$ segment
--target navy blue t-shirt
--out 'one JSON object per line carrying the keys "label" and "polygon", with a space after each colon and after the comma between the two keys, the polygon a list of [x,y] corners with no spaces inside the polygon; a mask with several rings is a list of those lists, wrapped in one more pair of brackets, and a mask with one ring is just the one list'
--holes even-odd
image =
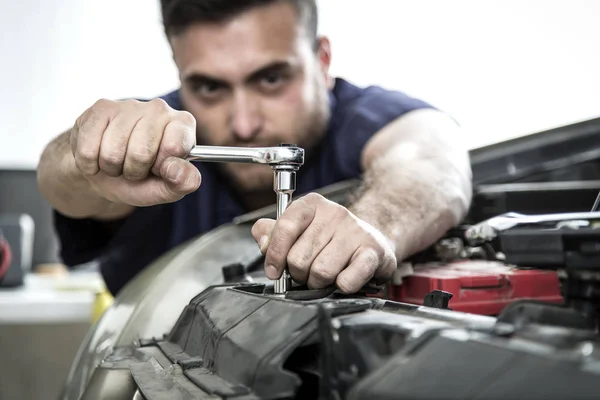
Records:
{"label": "navy blue t-shirt", "polygon": [[[94,260],[99,260],[103,277],[109,290],[115,294],[142,269],[169,249],[203,233],[207,232],[249,211],[238,201],[213,164],[209,163],[195,163],[202,176],[202,182],[199,189],[175,203],[139,208],[125,220],[109,223],[86,219],[72,219],[54,211],[55,226],[61,245],[61,256],[65,264],[72,266]],[[326,135],[320,146],[297,173],[297,189],[294,195],[301,195],[340,181],[361,178],[360,156],[363,148],[370,137],[386,125],[403,114],[420,108],[433,108],[429,104],[397,91],[389,91],[377,86],[361,88],[338,77],[330,94],[331,118]],[[161,97],[172,107],[183,110],[178,90]]]}

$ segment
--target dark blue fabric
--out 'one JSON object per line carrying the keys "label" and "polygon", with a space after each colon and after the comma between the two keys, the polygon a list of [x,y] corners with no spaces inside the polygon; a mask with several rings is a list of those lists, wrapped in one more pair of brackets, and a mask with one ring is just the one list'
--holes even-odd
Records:
{"label": "dark blue fabric", "polygon": [[[67,265],[75,265],[96,258],[100,260],[102,273],[110,291],[114,294],[143,268],[167,250],[192,238],[230,221],[237,216],[248,212],[236,198],[213,164],[196,163],[202,175],[202,183],[199,189],[176,203],[142,208],[137,209],[127,220],[108,224],[90,220],[74,220],[55,212],[55,223],[61,244],[61,257]],[[360,178],[360,154],[365,144],[372,135],[393,120],[410,111],[432,106],[422,101],[412,98],[401,92],[391,91],[375,86],[360,88],[338,77],[330,94],[331,119],[325,139],[297,174],[297,196],[325,186],[348,179]],[[161,97],[174,109],[183,109],[178,90]]]}

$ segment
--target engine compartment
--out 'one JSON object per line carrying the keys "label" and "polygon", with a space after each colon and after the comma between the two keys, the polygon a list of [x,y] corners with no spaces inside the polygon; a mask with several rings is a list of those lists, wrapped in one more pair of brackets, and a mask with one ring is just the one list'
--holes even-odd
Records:
{"label": "engine compartment", "polygon": [[[520,277],[529,276],[529,289],[542,275],[554,289],[541,300],[529,294],[508,298],[491,316],[450,309],[461,297],[465,285],[450,293],[436,287],[418,291],[408,304],[388,288],[365,287],[361,292],[348,297],[331,288],[316,291],[303,288],[276,296],[261,270],[263,260],[249,231],[256,218],[275,216],[275,208],[258,210],[170,252],[141,273],[122,293],[88,337],[71,371],[63,399],[336,399],[586,399],[596,398],[600,385],[599,329],[600,301],[600,217],[581,219],[568,224],[532,224],[500,232],[491,240],[471,244],[465,232],[479,222],[510,212],[526,213],[579,212],[588,210],[600,189],[600,153],[593,145],[600,135],[600,118],[471,152],[475,189],[473,206],[462,226],[449,232],[440,242],[409,260],[415,267],[459,263],[486,263],[513,268],[517,273],[502,275],[512,293],[516,291]],[[356,182],[345,182],[325,190],[325,196],[344,205]],[[481,279],[477,288],[489,290]]]}
{"label": "engine compartment", "polygon": [[[190,301],[169,333],[159,338],[142,338],[133,345],[115,349],[97,369],[83,398],[105,399],[97,389],[108,386],[106,379],[110,376],[112,385],[124,380],[129,382],[122,398],[136,393],[147,400],[168,398],[213,399],[464,399],[528,398],[533,399],[596,398],[600,375],[600,355],[596,331],[527,321],[502,316],[496,318],[401,303],[364,296],[347,296],[336,292],[324,298],[303,301],[286,299],[269,293],[269,287],[261,284],[243,283],[210,287]],[[115,373],[122,375],[123,379],[115,379]]]}

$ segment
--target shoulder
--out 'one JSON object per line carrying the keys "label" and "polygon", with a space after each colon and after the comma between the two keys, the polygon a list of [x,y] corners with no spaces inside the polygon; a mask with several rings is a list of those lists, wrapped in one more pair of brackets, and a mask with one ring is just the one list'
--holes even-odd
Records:
{"label": "shoulder", "polygon": [[363,149],[371,137],[398,118],[412,111],[422,109],[435,109],[432,105],[422,100],[412,97],[405,93],[397,90],[389,90],[379,86],[360,87],[338,77],[330,94],[331,110],[331,116],[328,134],[330,144],[337,161],[337,165],[342,175],[346,178],[352,178],[361,174],[360,160]]}
{"label": "shoulder", "polygon": [[430,104],[420,99],[415,98],[401,91],[386,89],[380,86],[374,86],[360,87],[338,77],[332,92],[332,101],[336,104],[332,104],[332,123],[337,123],[338,125],[349,124],[353,125],[357,123],[373,129],[380,129],[388,123],[409,112],[414,110],[434,107]]}

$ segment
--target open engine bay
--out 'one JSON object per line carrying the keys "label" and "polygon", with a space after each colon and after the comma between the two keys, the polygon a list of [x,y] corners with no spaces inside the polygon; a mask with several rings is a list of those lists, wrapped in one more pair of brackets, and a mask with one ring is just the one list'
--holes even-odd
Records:
{"label": "open engine bay", "polygon": [[[261,216],[273,215],[276,210],[254,213],[166,255],[125,290],[83,344],[64,391],[62,399],[336,399],[596,399],[600,390],[600,214],[595,201],[600,191],[600,154],[589,145],[600,138],[600,120],[595,120],[474,152],[472,156],[477,188],[472,211],[463,225],[449,232],[438,243],[404,263],[411,271],[383,287],[367,286],[356,295],[344,295],[333,289],[318,290],[296,287],[284,294],[277,294],[262,272],[263,259],[249,233],[250,222]],[[343,202],[349,186],[342,185],[329,191],[326,196]],[[552,201],[537,203],[550,192],[559,194]]]}
{"label": "open engine bay", "polygon": [[[577,256],[566,252],[566,261],[559,266],[565,304],[523,300],[513,302],[496,317],[485,316],[448,310],[449,298],[445,292],[433,291],[424,298],[424,306],[381,299],[372,287],[352,297],[332,291],[291,290],[285,295],[274,294],[271,286],[252,282],[252,266],[260,265],[260,261],[225,266],[223,272],[229,283],[209,287],[189,302],[172,330],[161,337],[138,338],[131,346],[115,348],[94,373],[84,398],[107,398],[100,393],[111,382],[121,382],[124,398],[164,399],[168,398],[275,399],[493,399],[501,397],[531,399],[596,398],[600,380],[600,361],[598,328],[598,277],[587,266],[585,250]],[[570,241],[575,231],[583,236],[582,247],[600,247],[600,236],[596,235],[596,246],[586,230],[558,232],[559,240]],[[529,229],[500,236],[510,248],[514,236],[541,235],[548,242],[548,232]],[[520,257],[519,252],[507,251],[507,259]]]}

